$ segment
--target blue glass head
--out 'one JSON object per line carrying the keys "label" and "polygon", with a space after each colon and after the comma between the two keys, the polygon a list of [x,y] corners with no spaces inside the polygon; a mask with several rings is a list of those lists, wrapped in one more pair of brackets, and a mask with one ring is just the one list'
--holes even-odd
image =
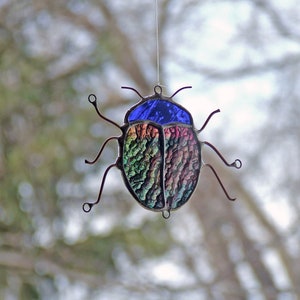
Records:
{"label": "blue glass head", "polygon": [[179,90],[170,97],[166,98],[161,95],[161,88],[158,86],[160,89],[158,93],[158,89],[154,89],[155,95],[145,98],[142,97],[142,101],[136,105],[126,114],[125,119],[126,123],[142,121],[151,121],[161,125],[176,123],[191,125],[194,123],[190,114],[186,109],[172,101],[172,98]]}
{"label": "blue glass head", "polygon": [[128,118],[128,122],[143,121],[147,120],[152,121],[161,125],[173,123],[181,123],[191,125],[192,121],[190,114],[184,109],[171,101],[159,99],[153,99],[145,102],[139,105],[129,113]]}

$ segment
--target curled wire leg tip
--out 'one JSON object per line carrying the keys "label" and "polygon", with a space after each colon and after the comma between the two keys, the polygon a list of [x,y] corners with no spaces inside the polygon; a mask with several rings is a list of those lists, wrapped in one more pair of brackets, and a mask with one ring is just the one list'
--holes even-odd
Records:
{"label": "curled wire leg tip", "polygon": [[83,211],[87,213],[90,212],[94,204],[93,203],[85,202],[82,206]]}
{"label": "curled wire leg tip", "polygon": [[242,161],[240,159],[236,159],[232,164],[230,164],[231,167],[235,167],[236,169],[240,169],[242,166]]}
{"label": "curled wire leg tip", "polygon": [[97,98],[95,94],[90,94],[88,97],[88,101],[92,104],[94,104],[97,100]]}

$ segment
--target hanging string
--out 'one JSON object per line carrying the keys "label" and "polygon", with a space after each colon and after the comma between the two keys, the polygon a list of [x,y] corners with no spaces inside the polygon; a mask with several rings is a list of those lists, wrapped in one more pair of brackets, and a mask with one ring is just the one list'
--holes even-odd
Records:
{"label": "hanging string", "polygon": [[160,56],[159,39],[159,24],[158,7],[158,0],[156,0],[155,5],[155,11],[156,35],[156,56],[157,80],[157,85],[160,85]]}

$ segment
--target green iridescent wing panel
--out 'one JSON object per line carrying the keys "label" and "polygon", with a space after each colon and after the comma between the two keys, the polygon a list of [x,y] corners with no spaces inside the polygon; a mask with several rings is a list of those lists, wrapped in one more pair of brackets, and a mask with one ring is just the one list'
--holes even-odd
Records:
{"label": "green iridescent wing panel", "polygon": [[161,210],[164,206],[164,198],[161,181],[162,179],[161,175],[163,169],[162,144],[160,141],[162,134],[158,127],[152,124],[144,123],[138,123],[130,126],[125,134],[122,157],[124,179],[128,188],[131,193],[137,200],[141,204],[146,208],[156,210]]}
{"label": "green iridescent wing panel", "polygon": [[197,184],[201,166],[201,161],[200,144],[192,127],[187,127],[180,125],[177,125],[164,128],[165,142],[165,197],[168,208],[175,209],[186,203],[192,194]]}

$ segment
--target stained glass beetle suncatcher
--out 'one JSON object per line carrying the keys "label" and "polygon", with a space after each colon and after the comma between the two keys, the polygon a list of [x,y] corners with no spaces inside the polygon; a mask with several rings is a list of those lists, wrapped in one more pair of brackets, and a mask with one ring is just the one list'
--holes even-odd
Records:
{"label": "stained glass beetle suncatcher", "polygon": [[227,166],[239,169],[243,165],[238,158],[232,163],[228,163],[216,148],[206,141],[202,142],[198,141],[198,135],[206,126],[212,116],[221,110],[212,111],[200,130],[195,129],[191,114],[182,106],[174,102],[172,98],[180,91],[192,86],[187,86],[178,90],[170,97],[163,96],[161,86],[157,85],[154,89],[154,94],[144,98],[136,89],[129,87],[121,87],[132,90],[142,99],[126,113],[123,126],[120,126],[100,113],[97,104],[97,97],[93,94],[89,95],[88,100],[95,108],[98,116],[119,128],[122,132],[121,136],[107,138],[96,157],[93,161],[84,161],[89,164],[94,164],[99,158],[107,143],[112,140],[118,140],[119,146],[119,158],[105,170],[99,192],[98,199],[94,202],[87,202],[83,204],[83,210],[88,213],[100,200],[107,174],[112,167],[116,167],[121,170],[126,186],[134,198],[146,209],[162,212],[163,218],[168,218],[171,211],[179,208],[188,201],[197,185],[201,167],[206,165],[212,170],[225,194],[229,200],[236,200],[229,196],[215,170],[210,164],[203,163],[201,156],[201,148],[205,144],[212,148]]}

